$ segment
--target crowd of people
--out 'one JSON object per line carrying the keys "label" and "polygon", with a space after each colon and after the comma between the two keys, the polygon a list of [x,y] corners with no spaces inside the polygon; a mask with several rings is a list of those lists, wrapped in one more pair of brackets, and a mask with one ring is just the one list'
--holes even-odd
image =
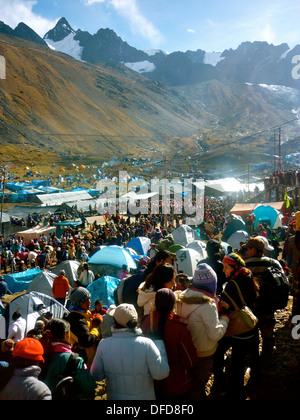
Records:
{"label": "crowd of people", "polygon": [[264,182],[265,186],[265,190],[275,185],[282,185],[290,187],[295,186],[299,187],[300,185],[300,171],[295,169],[289,169],[291,170],[281,171],[276,171],[270,176],[265,178]]}
{"label": "crowd of people", "polygon": [[[106,380],[107,400],[149,400],[190,401],[207,399],[206,386],[212,374],[214,379],[209,398],[237,400],[244,399],[244,375],[246,367],[250,367],[253,380],[259,381],[261,375],[271,374],[274,339],[275,311],[270,290],[265,287],[262,279],[270,266],[290,282],[289,292],[293,297],[293,314],[299,314],[300,290],[299,284],[300,228],[296,223],[288,226],[282,251],[283,259],[279,260],[274,254],[272,243],[274,232],[261,228],[237,249],[225,251],[219,239],[212,236],[206,241],[207,258],[199,262],[192,277],[176,271],[176,255],[165,249],[158,250],[155,245],[169,233],[158,226],[162,220],[142,218],[133,222],[114,216],[107,225],[101,226],[94,222],[85,233],[66,230],[60,241],[54,236],[38,238],[28,244],[13,240],[5,246],[16,257],[25,244],[29,252],[35,252],[38,256],[34,260],[42,269],[62,260],[64,250],[69,254],[63,258],[82,260],[84,268],[78,282],[71,289],[65,271],[60,272],[53,284],[55,299],[68,308],[68,314],[62,319],[55,318],[51,313],[43,314],[37,321],[33,330],[26,332],[26,322],[18,310],[13,315],[9,325],[7,338],[0,343],[0,400],[29,399],[63,399],[62,395],[67,392],[67,399],[94,399],[98,382]],[[114,296],[115,304],[105,309],[99,301],[91,311],[91,295],[86,285],[95,279],[83,255],[91,252],[102,244],[125,243],[133,236],[149,236],[152,241],[151,253],[143,266],[133,273],[128,273],[125,266]],[[246,305],[258,322],[249,329],[233,335],[229,334],[234,312]],[[221,214],[222,202],[210,206],[211,221],[215,223],[216,213]],[[227,349],[231,349],[231,366],[225,371]],[[7,284],[0,278],[0,295],[7,293]],[[67,375],[74,378],[71,384],[63,380]],[[46,258],[40,259],[45,250]]]}

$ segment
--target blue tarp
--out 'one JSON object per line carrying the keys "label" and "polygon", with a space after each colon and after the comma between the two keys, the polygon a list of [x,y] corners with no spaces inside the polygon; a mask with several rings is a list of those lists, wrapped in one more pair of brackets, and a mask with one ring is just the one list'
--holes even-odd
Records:
{"label": "blue tarp", "polygon": [[8,288],[12,294],[24,291],[26,291],[34,278],[42,272],[42,270],[35,268],[36,269],[31,269],[24,272],[7,275],[3,276],[7,284]]}
{"label": "blue tarp", "polygon": [[108,307],[111,305],[115,304],[113,295],[115,290],[120,283],[120,280],[114,277],[105,276],[96,280],[87,287],[87,289],[91,294],[91,305],[94,310],[94,304],[97,299],[101,300],[103,304]]}

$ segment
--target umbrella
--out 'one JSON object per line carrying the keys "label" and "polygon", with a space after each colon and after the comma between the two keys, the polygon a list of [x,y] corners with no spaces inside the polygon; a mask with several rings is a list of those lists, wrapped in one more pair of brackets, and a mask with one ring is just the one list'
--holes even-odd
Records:
{"label": "umbrella", "polygon": [[136,269],[137,267],[131,256],[128,251],[123,248],[118,246],[112,245],[102,249],[93,255],[89,261],[89,265],[109,265],[120,268],[125,265],[130,269]]}

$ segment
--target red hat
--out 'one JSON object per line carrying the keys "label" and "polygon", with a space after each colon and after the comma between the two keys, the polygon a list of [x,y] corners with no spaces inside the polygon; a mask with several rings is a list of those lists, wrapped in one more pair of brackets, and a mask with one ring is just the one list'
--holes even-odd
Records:
{"label": "red hat", "polygon": [[44,355],[44,349],[42,345],[39,340],[32,338],[26,338],[15,344],[15,345],[13,353],[13,357],[17,357],[25,359],[44,362],[43,353]]}

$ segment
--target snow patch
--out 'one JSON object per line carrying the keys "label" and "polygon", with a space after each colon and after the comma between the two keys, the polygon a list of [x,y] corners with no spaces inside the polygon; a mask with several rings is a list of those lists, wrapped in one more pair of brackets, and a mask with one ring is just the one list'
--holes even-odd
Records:
{"label": "snow patch", "polygon": [[142,74],[142,73],[146,73],[153,72],[156,68],[156,66],[152,63],[146,60],[145,61],[133,63],[129,63],[129,62],[123,64],[132,70]]}
{"label": "snow patch", "polygon": [[80,42],[74,39],[76,35],[77,34],[71,33],[62,40],[57,42],[54,42],[53,40],[46,38],[44,39],[45,41],[48,45],[50,49],[64,53],[78,60],[82,61],[81,59],[83,47],[80,46]]}

